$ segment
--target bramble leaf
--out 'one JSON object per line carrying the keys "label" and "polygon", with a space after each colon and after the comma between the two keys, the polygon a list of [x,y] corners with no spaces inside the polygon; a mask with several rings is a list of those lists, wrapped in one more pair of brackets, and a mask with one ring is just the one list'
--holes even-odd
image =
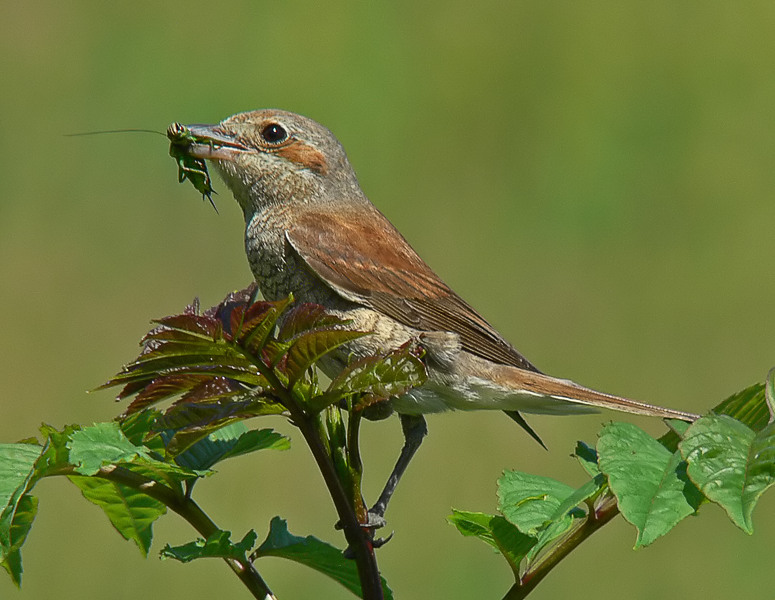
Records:
{"label": "bramble leaf", "polygon": [[176,458],[177,463],[190,469],[197,470],[206,470],[223,460],[265,449],[285,450],[290,448],[290,439],[270,429],[249,430],[241,420],[216,430],[194,444]]}
{"label": "bramble leaf", "polygon": [[462,535],[475,537],[492,546],[504,556],[517,579],[519,576],[520,564],[523,559],[536,544],[536,538],[524,534],[514,525],[501,516],[453,509],[453,514],[447,517],[448,522],[455,526]]}
{"label": "bramble leaf", "polygon": [[[3,535],[4,543],[0,547],[0,565],[7,571],[17,588],[21,586],[22,566],[21,549],[32,526],[38,507],[38,499],[30,494],[24,494],[17,504],[11,521],[7,537]],[[8,545],[4,542],[9,540]]]}
{"label": "bramble leaf", "polygon": [[405,393],[410,389],[422,385],[427,380],[427,373],[423,363],[410,346],[406,345],[383,356],[369,356],[348,365],[332,382],[327,391],[328,395],[358,396],[355,406],[356,410]]}
{"label": "bramble leaf", "polygon": [[0,563],[7,571],[17,587],[21,584],[22,567],[20,549],[25,540],[35,515],[38,501],[28,493],[39,476],[35,468],[43,448],[36,444],[19,443],[21,444],[0,444]]}
{"label": "bramble leaf", "polygon": [[116,530],[127,540],[134,541],[143,555],[146,557],[152,541],[152,524],[162,515],[166,513],[166,506],[142,492],[119,483],[96,477],[80,476],[69,476],[68,479],[79,488],[86,499],[101,507]]}
{"label": "bramble leaf", "polygon": [[330,352],[346,343],[362,337],[369,334],[363,332],[337,329],[319,329],[303,333],[295,338],[287,353],[285,369],[291,388],[314,363]]}
{"label": "bramble leaf", "polygon": [[684,518],[696,511],[702,499],[701,495],[687,479],[684,465],[679,454],[668,451],[663,445],[636,426],[628,423],[612,423],[604,427],[597,444],[598,462],[601,470],[608,478],[608,483],[617,500],[620,511],[626,520],[636,526],[638,533],[635,548],[645,546],[666,533]]}
{"label": "bramble leaf", "polygon": [[577,490],[559,481],[546,477],[538,476],[516,471],[506,470],[498,482],[499,511],[524,534],[535,537],[553,518],[556,511],[564,501]]}
{"label": "bramble leaf", "polygon": [[742,423],[728,416],[711,414],[696,421],[687,431],[684,439],[679,446],[681,453],[688,463],[687,474],[708,499],[722,506],[734,523],[749,535],[753,532],[752,513],[759,498],[775,481],[775,424],[771,423],[757,433]]}

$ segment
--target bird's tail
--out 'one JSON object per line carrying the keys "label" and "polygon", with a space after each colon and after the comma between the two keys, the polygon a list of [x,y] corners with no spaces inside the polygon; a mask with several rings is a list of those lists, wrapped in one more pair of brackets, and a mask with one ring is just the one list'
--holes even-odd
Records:
{"label": "bird's tail", "polygon": [[595,408],[600,408],[648,416],[681,420],[691,422],[697,419],[699,415],[683,411],[665,408],[601,392],[581,386],[571,381],[553,377],[540,373],[503,365],[494,370],[490,375],[495,384],[514,391],[514,396],[525,400],[507,408],[526,412],[556,414],[569,414],[583,412],[593,412]]}

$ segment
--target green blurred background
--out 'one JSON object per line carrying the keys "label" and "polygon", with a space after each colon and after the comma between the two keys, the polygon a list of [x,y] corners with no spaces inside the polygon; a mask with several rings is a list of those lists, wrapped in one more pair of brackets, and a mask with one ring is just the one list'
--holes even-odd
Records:
{"label": "green blurred background", "polygon": [[[164,129],[171,122],[214,122],[241,110],[276,106],[309,115],[334,130],[346,147],[365,190],[436,270],[543,370],[615,393],[700,412],[764,376],[775,361],[774,203],[775,3],[655,2],[324,2],[49,2],[5,2],[0,30],[0,150],[3,196],[0,206],[0,441],[29,437],[42,420],[55,425],[111,419],[121,408],[108,393],[85,394],[133,357],[150,319],[176,311],[198,294],[206,306],[251,280],[242,248],[241,214],[219,181],[218,216],[189,185],[180,186],[164,139],[147,133],[68,138],[65,133],[129,127]],[[504,468],[517,468],[579,484],[584,475],[568,456],[578,438],[593,443],[600,424],[617,415],[530,420],[552,450],[544,452],[500,413],[434,415],[428,437],[387,514],[396,538],[379,551],[380,566],[400,599],[499,597],[510,586],[510,571],[486,546],[459,536],[444,520],[450,509],[495,510],[495,481]],[[564,562],[535,592],[534,598],[772,597],[762,586],[770,579],[775,502],[770,494],[756,510],[756,536],[742,534],[712,505],[646,550],[631,552],[635,532],[620,518]],[[68,482],[47,480],[39,484],[40,514],[24,551],[25,579],[21,593],[1,577],[0,598],[43,599],[166,597],[247,597],[238,582],[218,560],[189,565],[143,559]],[[343,542],[332,529],[336,516],[306,449],[299,442],[292,451],[223,463],[220,477],[199,484],[200,500],[219,524],[241,536],[249,527],[264,535],[271,517],[280,513],[295,533]],[[314,572],[270,559],[259,567],[280,598],[341,598],[347,593]],[[397,420],[366,425],[363,442],[369,495],[375,497],[402,444]],[[195,536],[176,516],[158,523],[155,543],[184,543]],[[281,418],[265,423],[297,437]],[[633,419],[656,434],[661,423]]]}

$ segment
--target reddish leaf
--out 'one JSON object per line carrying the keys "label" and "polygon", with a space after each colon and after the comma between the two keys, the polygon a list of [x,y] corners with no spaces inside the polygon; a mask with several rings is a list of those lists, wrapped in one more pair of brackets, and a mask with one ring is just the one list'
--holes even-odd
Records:
{"label": "reddish leaf", "polygon": [[216,340],[221,338],[223,329],[222,323],[217,319],[211,316],[188,314],[182,314],[165,317],[156,321],[164,327],[198,335],[205,339]]}
{"label": "reddish leaf", "polygon": [[[240,340],[240,344],[253,354],[257,355],[269,339],[277,323],[293,300],[292,296],[280,301],[269,303],[272,306],[259,318],[253,318],[249,313],[244,324]],[[260,306],[255,310],[261,310]]]}
{"label": "reddish leaf", "polygon": [[179,399],[176,403],[185,402],[198,402],[228,396],[240,392],[245,392],[245,387],[236,381],[221,377],[208,378],[203,382],[192,388]]}
{"label": "reddish leaf", "polygon": [[317,361],[331,351],[346,343],[369,334],[363,332],[338,329],[315,330],[302,334],[296,338],[287,354],[286,371],[291,386]]}
{"label": "reddish leaf", "polygon": [[302,333],[315,329],[331,328],[337,325],[342,325],[348,322],[326,312],[323,306],[311,303],[305,303],[296,307],[290,311],[284,320],[277,337],[280,342],[288,341]]}
{"label": "reddish leaf", "polygon": [[153,380],[140,391],[137,396],[125,411],[125,415],[131,414],[165,399],[191,389],[210,379],[210,377],[205,375],[198,375],[183,373],[158,378]]}

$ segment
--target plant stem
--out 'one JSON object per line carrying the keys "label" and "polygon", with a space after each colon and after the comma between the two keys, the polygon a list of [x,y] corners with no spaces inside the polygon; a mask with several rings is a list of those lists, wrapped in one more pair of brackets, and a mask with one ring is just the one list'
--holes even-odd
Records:
{"label": "plant stem", "polygon": [[353,504],[339,477],[336,468],[315,424],[315,418],[307,415],[302,405],[283,384],[272,370],[259,361],[255,361],[261,372],[265,376],[275,395],[290,413],[292,421],[300,430],[318,466],[333,502],[348,545],[356,562],[364,600],[384,600],[382,585],[371,538],[361,525],[356,514]]}
{"label": "plant stem", "polygon": [[586,520],[573,533],[558,544],[542,559],[525,572],[519,580],[507,592],[502,600],[521,600],[527,597],[551,570],[555,567],[569,554],[585,540],[616,516],[619,512],[615,498],[609,493],[604,496],[597,508],[591,507]]}
{"label": "plant stem", "polygon": [[[158,482],[118,466],[113,465],[102,468],[96,476],[136,489],[161,502],[178,514],[196,529],[198,533],[206,539],[220,529],[198,505],[190,498]],[[261,600],[276,600],[268,586],[250,561],[224,557],[225,561],[255,598]]]}

